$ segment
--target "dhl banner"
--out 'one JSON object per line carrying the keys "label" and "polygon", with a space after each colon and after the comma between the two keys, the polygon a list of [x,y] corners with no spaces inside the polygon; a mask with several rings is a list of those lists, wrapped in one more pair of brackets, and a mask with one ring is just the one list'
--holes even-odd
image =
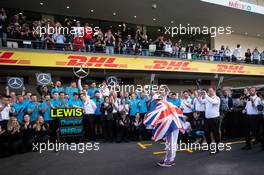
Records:
{"label": "dhl banner", "polygon": [[205,73],[235,74],[240,75],[249,75],[264,76],[264,66],[252,65],[246,65],[232,64],[216,62],[208,62],[185,60],[177,60],[162,58],[145,58],[138,56],[131,56],[129,57],[113,55],[94,55],[90,54],[70,53],[61,53],[39,52],[16,51],[12,50],[0,50],[0,65],[4,65],[25,66],[48,67],[61,67],[63,68],[68,67],[70,68],[81,65],[86,66],[92,69],[106,69],[129,70],[159,71],[182,72]]}

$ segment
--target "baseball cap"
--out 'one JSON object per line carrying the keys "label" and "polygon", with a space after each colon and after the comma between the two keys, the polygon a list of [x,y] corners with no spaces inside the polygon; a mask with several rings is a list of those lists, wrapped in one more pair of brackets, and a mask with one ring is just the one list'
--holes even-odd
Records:
{"label": "baseball cap", "polygon": [[154,94],[156,95],[153,95],[152,99],[155,100],[161,100],[161,98],[159,94]]}

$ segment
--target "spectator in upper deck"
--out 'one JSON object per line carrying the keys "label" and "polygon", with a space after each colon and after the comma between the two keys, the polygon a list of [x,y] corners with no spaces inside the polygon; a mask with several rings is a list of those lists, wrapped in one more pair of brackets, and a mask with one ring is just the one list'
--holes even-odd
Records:
{"label": "spectator in upper deck", "polygon": [[89,23],[85,23],[84,28],[84,37],[83,35],[85,45],[86,47],[86,51],[89,52],[91,51],[92,47],[93,43],[94,45],[93,37],[94,31],[93,33],[93,29],[90,25],[89,27]]}
{"label": "spectator in upper deck", "polygon": [[112,31],[109,29],[105,35],[105,42],[106,50],[106,54],[114,54],[114,50],[115,40],[116,40],[113,34],[112,35]]}
{"label": "spectator in upper deck", "polygon": [[249,63],[247,64],[251,63],[251,57],[252,55],[250,49],[247,49],[247,52],[245,54],[245,63]]}
{"label": "spectator in upper deck", "polygon": [[241,48],[240,44],[237,44],[237,46],[234,50],[232,56],[232,62],[237,62],[238,58],[239,60],[241,56]]}
{"label": "spectator in upper deck", "polygon": [[257,48],[255,48],[252,53],[252,56],[253,64],[258,64],[260,59],[260,54]]}
{"label": "spectator in upper deck", "polygon": [[73,47],[74,51],[78,51],[81,52],[85,51],[85,45],[83,37],[78,34],[74,37],[73,43]]}

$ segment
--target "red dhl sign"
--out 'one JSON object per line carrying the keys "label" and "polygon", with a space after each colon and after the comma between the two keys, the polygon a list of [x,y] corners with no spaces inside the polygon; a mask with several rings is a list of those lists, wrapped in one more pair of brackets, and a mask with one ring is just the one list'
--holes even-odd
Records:
{"label": "red dhl sign", "polygon": [[181,72],[204,73],[217,73],[228,74],[249,75],[253,75],[264,76],[264,66],[260,66],[236,64],[225,63],[217,64],[214,62],[206,62],[198,61],[182,60],[164,59],[166,58],[159,59],[155,59],[140,57],[125,57],[113,55],[95,55],[73,54],[43,52],[11,51],[0,50],[0,66],[12,66],[21,66],[54,67],[71,67],[83,65],[88,67],[92,69],[106,69],[129,70],[154,71]]}
{"label": "red dhl sign", "polygon": [[30,60],[26,60],[12,59],[12,57],[14,54],[14,52],[0,52],[1,56],[0,54],[0,65],[1,63],[5,64],[9,64],[11,65],[14,64],[12,65],[17,64],[30,64]]}
{"label": "red dhl sign", "polygon": [[221,64],[217,64],[217,69],[215,70],[216,69],[212,69],[212,71],[222,73],[234,73],[243,74],[250,73],[250,71],[246,71],[244,70],[244,66],[242,65],[229,65]]}
{"label": "red dhl sign", "polygon": [[68,57],[69,61],[66,64],[66,66],[78,66],[83,65],[89,67],[96,67],[101,68],[99,67],[117,68],[126,68],[128,67],[127,64],[115,64],[116,58],[110,57],[98,57],[94,56],[90,57],[82,56],[77,56],[71,55],[69,56]]}

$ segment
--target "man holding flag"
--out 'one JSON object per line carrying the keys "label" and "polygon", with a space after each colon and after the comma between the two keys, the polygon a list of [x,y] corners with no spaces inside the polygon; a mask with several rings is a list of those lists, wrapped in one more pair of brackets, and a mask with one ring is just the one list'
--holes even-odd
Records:
{"label": "man holding flag", "polygon": [[166,146],[165,151],[166,149],[166,154],[164,160],[158,163],[159,166],[164,167],[171,167],[175,164],[174,160],[176,156],[177,147],[177,143],[179,131],[180,129],[184,129],[184,124],[182,120],[179,118],[183,116],[183,115],[182,111],[178,108],[172,104],[160,99],[162,98],[159,96],[161,95],[155,94],[152,98],[155,104],[155,105],[152,110],[149,111],[146,115],[146,117],[144,121],[144,124],[153,128],[153,135],[152,139],[155,141],[160,141],[158,140],[165,139],[166,141]]}

